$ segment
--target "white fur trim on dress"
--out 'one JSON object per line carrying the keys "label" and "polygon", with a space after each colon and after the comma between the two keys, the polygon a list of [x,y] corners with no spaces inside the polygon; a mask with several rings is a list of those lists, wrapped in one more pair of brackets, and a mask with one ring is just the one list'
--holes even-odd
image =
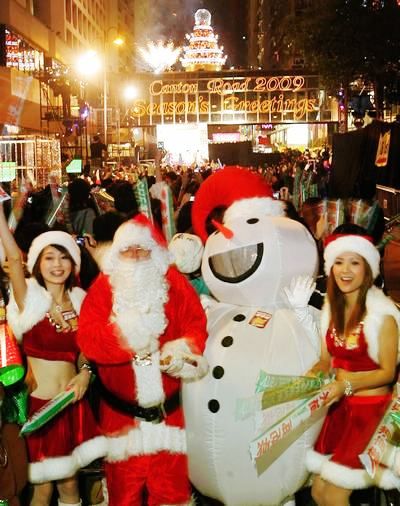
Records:
{"label": "white fur trim on dress", "polygon": [[50,457],[38,462],[30,463],[28,468],[29,480],[32,483],[40,483],[67,478],[72,476],[81,468],[89,464],[96,459],[104,457],[107,453],[107,438],[104,436],[98,436],[87,441],[76,447],[70,455],[57,457]]}
{"label": "white fur trim on dress", "polygon": [[[366,304],[366,316],[364,320],[364,330],[365,336],[368,346],[368,354],[372,360],[379,364],[379,333],[385,316],[393,316],[397,324],[399,336],[400,339],[400,313],[396,306],[390,298],[384,295],[382,291],[373,285],[367,293]],[[331,316],[329,304],[327,298],[321,312],[321,336],[324,340],[329,326]],[[400,347],[399,345],[397,363],[400,363]]]}
{"label": "white fur trim on dress", "polygon": [[137,390],[136,395],[139,405],[145,408],[155,406],[165,401],[165,395],[162,382],[160,367],[160,356],[159,352],[151,354],[151,364],[145,365],[140,365],[133,359],[132,364],[134,370]]}
{"label": "white fur trim on dress", "polygon": [[133,456],[154,454],[163,451],[167,451],[173,453],[186,454],[186,439],[185,430],[181,428],[167,425],[163,422],[156,424],[142,421],[137,428],[133,428],[126,434],[120,436],[108,437],[108,452],[106,458],[106,462],[116,462],[126,460]]}
{"label": "white fur trim on dress", "polygon": [[374,480],[370,477],[365,469],[354,469],[328,460],[322,465],[320,475],[323,479],[339,487],[353,490],[367,488],[374,484]]}
{"label": "white fur trim on dress", "polygon": [[331,461],[327,461],[322,466],[320,476],[327,481],[337,486],[344,488],[353,490],[367,488],[371,486],[377,486],[382,489],[388,490],[400,487],[400,478],[396,477],[391,470],[379,466],[374,477],[372,479],[365,469],[355,469]]}
{"label": "white fur trim on dress", "polygon": [[330,455],[325,455],[318,452],[312,449],[309,449],[306,454],[305,463],[307,470],[311,473],[316,474],[320,474],[323,464],[329,460]]}
{"label": "white fur trim on dress", "polygon": [[380,269],[380,256],[378,251],[371,241],[361,236],[355,235],[347,235],[345,236],[341,236],[336,239],[329,242],[324,251],[325,269],[326,276],[329,274],[336,258],[341,254],[347,252],[352,252],[356,253],[364,258],[371,268],[374,279],[378,276]]}
{"label": "white fur trim on dress", "polygon": [[254,197],[239,200],[235,202],[225,211],[224,218],[224,223],[226,223],[233,219],[240,218],[247,218],[267,216],[284,216],[283,202],[268,197]]}
{"label": "white fur trim on dress", "polygon": [[32,273],[32,271],[37,259],[44,248],[53,244],[55,244],[64,247],[69,252],[75,263],[75,273],[78,274],[80,270],[81,262],[81,254],[78,246],[70,234],[62,231],[49,231],[41,234],[34,239],[28,252],[27,263],[28,270]]}
{"label": "white fur trim on dress", "polygon": [[[46,314],[50,309],[52,302],[52,298],[49,292],[37,282],[35,278],[31,278],[26,281],[27,285],[27,290],[25,298],[23,311],[20,312],[12,292],[9,303],[7,306],[7,320],[17,340],[20,342],[24,333],[31,329],[44,318]],[[79,315],[82,302],[87,293],[79,287],[75,287],[68,292],[75,312]]]}

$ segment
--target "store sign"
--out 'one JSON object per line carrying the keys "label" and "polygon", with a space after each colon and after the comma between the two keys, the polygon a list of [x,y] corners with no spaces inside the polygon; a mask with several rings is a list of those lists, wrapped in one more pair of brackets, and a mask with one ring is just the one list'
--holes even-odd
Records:
{"label": "store sign", "polygon": [[17,34],[2,25],[2,30],[4,30],[4,47],[1,51],[5,51],[5,66],[9,68],[15,68],[21,71],[30,72],[39,70],[43,65],[44,57],[43,53],[35,49]]}

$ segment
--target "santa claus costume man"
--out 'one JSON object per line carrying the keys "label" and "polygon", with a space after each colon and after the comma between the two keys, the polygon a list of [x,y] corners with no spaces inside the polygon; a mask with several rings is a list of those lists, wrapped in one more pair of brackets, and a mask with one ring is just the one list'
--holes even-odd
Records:
{"label": "santa claus costume man", "polygon": [[82,307],[78,343],[88,359],[96,363],[102,392],[102,401],[100,407],[100,424],[108,440],[108,451],[105,467],[110,506],[129,506],[142,504],[145,489],[149,505],[189,505],[191,495],[188,477],[186,447],[183,413],[180,406],[181,379],[192,379],[203,376],[208,369],[202,354],[206,338],[206,318],[196,293],[182,274],[170,265],[170,257],[163,237],[142,214],[121,225],[115,235],[104,269],[90,289]]}

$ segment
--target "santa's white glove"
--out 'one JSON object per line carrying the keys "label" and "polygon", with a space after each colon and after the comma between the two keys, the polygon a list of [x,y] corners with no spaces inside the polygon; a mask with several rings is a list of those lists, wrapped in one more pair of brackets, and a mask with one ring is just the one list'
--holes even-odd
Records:
{"label": "santa's white glove", "polygon": [[163,372],[168,374],[173,377],[179,377],[185,379],[190,379],[199,378],[205,375],[208,369],[208,365],[206,360],[203,356],[192,353],[184,338],[166,343],[163,347],[160,354],[160,370]]}
{"label": "santa's white glove", "polygon": [[315,289],[316,284],[313,278],[309,276],[299,276],[291,280],[289,287],[284,287],[284,292],[289,302],[294,310],[303,309],[307,307],[310,298]]}

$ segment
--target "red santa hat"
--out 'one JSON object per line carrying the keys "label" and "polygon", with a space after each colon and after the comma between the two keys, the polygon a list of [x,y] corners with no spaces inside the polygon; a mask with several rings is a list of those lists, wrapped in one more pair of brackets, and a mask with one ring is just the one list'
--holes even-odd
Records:
{"label": "red santa hat", "polygon": [[62,231],[49,231],[41,234],[34,239],[28,252],[27,263],[28,270],[32,273],[33,268],[40,254],[46,246],[55,245],[62,246],[68,251],[75,263],[75,273],[78,274],[80,270],[81,262],[81,256],[80,249],[71,235]]}
{"label": "red santa hat", "polygon": [[239,214],[245,212],[249,207],[254,208],[255,203],[258,202],[257,208],[269,209],[276,208],[271,214],[283,214],[281,211],[281,205],[276,200],[271,207],[273,191],[270,185],[258,174],[237,166],[231,166],[219,171],[207,178],[198,191],[192,209],[192,222],[195,233],[205,242],[208,236],[206,228],[206,221],[212,211],[219,207],[227,209],[234,203],[238,201],[243,201],[240,206]]}
{"label": "red santa hat", "polygon": [[324,257],[325,263],[325,272],[328,276],[337,256],[346,252],[353,252],[363,257],[370,267],[374,278],[378,276],[380,269],[380,256],[378,251],[374,245],[371,237],[365,235],[343,234],[331,234],[325,241]]}
{"label": "red santa hat", "polygon": [[166,241],[160,230],[158,230],[144,214],[138,214],[132,219],[123,223],[117,230],[114,236],[113,242],[104,260],[104,272],[110,274],[114,269],[115,262],[118,258],[119,253],[123,250],[132,246],[139,246],[151,251],[151,257],[165,273],[168,266],[172,263],[170,255],[168,250]]}

